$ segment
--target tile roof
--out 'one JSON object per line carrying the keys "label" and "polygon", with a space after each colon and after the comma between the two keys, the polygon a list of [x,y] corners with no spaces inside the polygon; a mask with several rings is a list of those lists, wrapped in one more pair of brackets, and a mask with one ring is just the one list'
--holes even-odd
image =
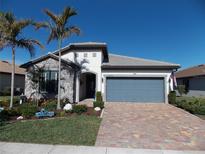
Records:
{"label": "tile roof", "polygon": [[175,74],[177,78],[181,78],[188,77],[198,76],[205,75],[205,64],[201,64],[203,65],[200,65],[188,68],[180,71],[176,72],[176,74]]}
{"label": "tile roof", "polygon": [[[7,61],[0,61],[0,72],[7,73],[11,73],[12,71],[12,64],[11,64]],[[21,68],[20,67],[16,65],[15,68],[15,74],[19,74],[24,75],[25,73],[25,69]]]}
{"label": "tile roof", "polygon": [[136,68],[135,67],[143,68],[147,67],[164,68],[178,68],[181,66],[178,64],[171,63],[159,61],[147,59],[133,57],[121,56],[122,55],[109,54],[109,62],[107,63],[103,63],[102,67],[104,68],[108,68],[127,67],[131,68],[130,67]]}

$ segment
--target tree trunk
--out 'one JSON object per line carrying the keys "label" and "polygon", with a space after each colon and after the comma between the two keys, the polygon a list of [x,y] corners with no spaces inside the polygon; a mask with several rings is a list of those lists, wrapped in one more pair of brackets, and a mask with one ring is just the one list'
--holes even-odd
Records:
{"label": "tree trunk", "polygon": [[15,71],[15,50],[13,46],[12,49],[12,68],[11,83],[11,91],[10,104],[10,108],[14,107],[13,106],[14,91],[14,85]]}
{"label": "tree trunk", "polygon": [[58,98],[57,105],[57,109],[61,109],[60,103],[61,97],[61,49],[62,39],[60,38],[58,42],[59,54],[59,61],[58,65],[59,63],[58,68]]}

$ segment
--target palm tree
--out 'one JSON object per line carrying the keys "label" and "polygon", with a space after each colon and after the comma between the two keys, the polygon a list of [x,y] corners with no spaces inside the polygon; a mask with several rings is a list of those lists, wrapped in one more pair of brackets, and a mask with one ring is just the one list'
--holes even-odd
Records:
{"label": "palm tree", "polygon": [[35,50],[34,45],[39,45],[42,49],[43,47],[37,40],[24,38],[22,35],[23,30],[34,22],[30,21],[32,20],[26,20],[28,19],[22,20],[17,20],[13,14],[9,12],[3,13],[5,12],[1,12],[0,15],[0,49],[2,49],[6,47],[10,47],[12,50],[12,68],[11,85],[11,89],[10,108],[14,107],[13,106],[14,88],[14,84],[15,66],[15,52],[16,48],[23,48],[29,51],[31,57],[34,56],[35,52],[34,53]]}
{"label": "palm tree", "polygon": [[61,91],[61,51],[62,43],[63,39],[70,37],[72,33],[73,34],[74,33],[78,35],[80,34],[80,30],[78,27],[74,26],[69,26],[68,23],[71,17],[77,15],[77,13],[74,9],[70,7],[66,7],[60,15],[57,15],[47,9],[44,10],[45,14],[51,19],[51,22],[36,23],[35,25],[37,29],[42,28],[40,27],[48,28],[50,31],[49,37],[48,38],[47,43],[50,43],[51,40],[57,40],[58,42],[59,59],[58,70],[58,96],[57,109],[61,109],[60,105]]}

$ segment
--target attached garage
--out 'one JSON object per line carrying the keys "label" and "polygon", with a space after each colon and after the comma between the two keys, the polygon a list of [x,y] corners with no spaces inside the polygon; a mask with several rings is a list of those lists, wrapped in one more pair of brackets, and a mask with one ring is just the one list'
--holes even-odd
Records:
{"label": "attached garage", "polygon": [[156,103],[164,103],[165,101],[165,87],[164,78],[162,77],[113,77],[107,77],[106,80],[106,101],[109,102],[128,102],[143,103],[147,103],[151,102]]}

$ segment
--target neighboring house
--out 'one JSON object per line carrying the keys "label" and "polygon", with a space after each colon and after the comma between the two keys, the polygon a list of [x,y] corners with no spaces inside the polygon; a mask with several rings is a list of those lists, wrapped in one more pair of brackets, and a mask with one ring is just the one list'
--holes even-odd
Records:
{"label": "neighboring house", "polygon": [[[11,78],[12,66],[9,62],[5,61],[0,61],[0,95],[4,94],[5,93],[10,93],[11,82]],[[15,94],[19,94],[23,92],[24,91],[25,83],[25,69],[21,68],[20,67],[16,65],[15,68],[15,81],[14,90]]]}
{"label": "neighboring house", "polygon": [[203,64],[201,65],[200,65],[185,69],[177,72],[176,75],[178,85],[185,85],[185,87],[188,92],[188,94],[186,95],[193,96],[205,96],[205,65]]}
{"label": "neighboring house", "polygon": [[[168,92],[169,94],[170,77],[172,70],[176,71],[180,66],[177,64],[131,57],[122,56],[108,53],[107,45],[104,43],[86,42],[88,43],[74,43],[62,48],[62,72],[61,97],[62,99],[66,98],[70,100],[70,102],[78,102],[87,98],[94,98],[96,91],[101,91],[103,96],[104,101],[113,102],[140,102],[144,103],[149,102],[161,103],[168,102],[167,98]],[[39,88],[40,93],[46,94],[53,97],[57,94],[58,63],[58,51],[46,55],[24,64],[21,66],[27,69],[25,89],[25,93],[27,97],[33,96],[36,90],[32,88],[32,81],[30,80],[31,70],[38,66],[45,70],[40,79]]]}

